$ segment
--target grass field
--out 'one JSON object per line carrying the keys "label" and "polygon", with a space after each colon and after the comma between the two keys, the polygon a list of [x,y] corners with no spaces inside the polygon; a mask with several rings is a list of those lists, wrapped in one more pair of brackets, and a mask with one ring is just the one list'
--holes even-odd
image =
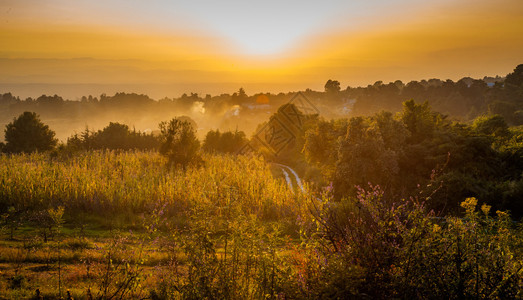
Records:
{"label": "grass field", "polygon": [[191,168],[185,172],[178,170],[168,170],[165,166],[165,158],[154,152],[85,152],[70,158],[52,158],[41,154],[6,156],[0,156],[0,205],[6,207],[12,206],[19,210],[64,206],[67,214],[84,213],[113,216],[128,213],[133,215],[150,211],[157,207],[164,207],[171,216],[187,216],[188,212],[197,205],[208,205],[220,210],[233,195],[240,202],[243,212],[256,215],[265,220],[279,220],[284,216],[292,214],[297,196],[290,192],[282,179],[272,177],[269,166],[259,160],[244,157],[222,156],[205,156],[205,166],[200,168]]}
{"label": "grass field", "polygon": [[521,226],[513,223],[505,212],[490,212],[488,207],[476,208],[477,201],[471,198],[463,202],[464,218],[436,218],[416,199],[385,199],[378,186],[362,190],[357,199],[345,199],[340,202],[331,201],[329,194],[314,195],[306,189],[300,193],[295,177],[292,182],[295,187],[292,191],[283,177],[282,168],[251,157],[227,155],[205,155],[203,167],[190,167],[185,171],[165,168],[167,160],[155,152],[89,152],[0,156],[0,208],[3,213],[0,243],[0,299],[25,299],[40,296],[50,299],[73,297],[77,299],[288,299],[366,297],[426,298],[430,296],[454,298],[474,296],[485,299],[521,298],[523,236]]}
{"label": "grass field", "polygon": [[[39,154],[7,156],[0,156],[0,205],[12,214],[4,214],[4,239],[0,245],[1,281],[0,289],[2,297],[13,298],[33,296],[37,288],[45,295],[64,295],[68,289],[75,298],[87,298],[87,290],[91,290],[93,297],[109,297],[100,280],[101,269],[124,273],[129,272],[124,268],[118,271],[107,267],[109,249],[121,249],[115,256],[133,257],[132,267],[140,269],[140,276],[133,280],[145,281],[132,289],[136,296],[148,295],[149,290],[158,289],[158,273],[175,260],[183,272],[187,271],[185,247],[199,247],[204,245],[189,245],[190,237],[204,237],[212,241],[212,248],[199,250],[213,251],[220,262],[226,260],[232,246],[236,254],[245,251],[253,252],[245,255],[266,259],[270,251],[264,248],[243,250],[237,247],[248,239],[252,242],[282,243],[280,238],[297,239],[299,229],[296,221],[301,213],[298,203],[307,201],[305,194],[293,194],[283,179],[271,175],[270,166],[259,160],[245,157],[221,156],[205,156],[205,166],[184,171],[167,169],[165,158],[154,152],[87,152],[70,157]],[[59,221],[41,217],[57,207],[65,208]],[[14,234],[11,240],[9,227]]]}

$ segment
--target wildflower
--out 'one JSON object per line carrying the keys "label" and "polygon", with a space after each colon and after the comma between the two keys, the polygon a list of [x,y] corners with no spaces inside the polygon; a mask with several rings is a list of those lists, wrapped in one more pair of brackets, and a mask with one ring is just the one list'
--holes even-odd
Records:
{"label": "wildflower", "polygon": [[481,211],[486,215],[488,215],[490,211],[491,207],[490,205],[484,204],[481,207]]}
{"label": "wildflower", "polygon": [[460,205],[462,207],[466,209],[467,213],[473,213],[477,204],[477,199],[473,197],[468,197],[470,198],[466,198]]}
{"label": "wildflower", "polygon": [[496,213],[499,218],[506,218],[508,217],[508,213],[505,213],[507,212],[497,210]]}

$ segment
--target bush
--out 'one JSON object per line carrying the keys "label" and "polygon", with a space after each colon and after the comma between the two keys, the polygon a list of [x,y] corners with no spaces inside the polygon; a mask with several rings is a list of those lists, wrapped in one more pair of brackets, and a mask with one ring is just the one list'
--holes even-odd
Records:
{"label": "bush", "polygon": [[351,295],[355,297],[369,296],[378,299],[390,298],[413,299],[492,299],[515,299],[521,297],[520,287],[522,283],[521,239],[522,231],[513,227],[509,214],[498,211],[492,218],[489,205],[482,205],[478,213],[476,198],[467,198],[460,206],[466,210],[463,217],[437,218],[423,206],[423,202],[416,199],[394,201],[385,198],[379,187],[372,187],[368,190],[359,189],[358,198],[337,203],[322,202],[315,215],[319,236],[308,241],[313,248],[305,252],[314,259],[308,259],[300,274],[304,278],[302,286],[310,289],[306,292],[314,298],[324,298],[326,290],[331,295]]}
{"label": "bush", "polygon": [[34,225],[39,231],[45,243],[47,243],[49,238],[51,238],[60,230],[64,223],[63,217],[64,211],[64,206],[60,206],[56,208],[49,208],[45,210],[35,211],[32,217]]}

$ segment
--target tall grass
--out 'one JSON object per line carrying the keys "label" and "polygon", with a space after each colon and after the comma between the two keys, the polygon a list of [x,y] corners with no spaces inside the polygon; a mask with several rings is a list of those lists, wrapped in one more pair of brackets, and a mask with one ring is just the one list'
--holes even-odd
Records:
{"label": "tall grass", "polygon": [[259,159],[241,156],[204,156],[205,167],[190,167],[186,171],[166,169],[166,159],[155,152],[125,152],[101,151],[79,153],[73,157],[65,158],[53,158],[46,154],[24,154],[8,156],[0,156],[0,209],[3,211],[12,206],[19,210],[28,210],[64,206],[67,212],[87,212],[106,216],[117,213],[140,213],[149,212],[160,206],[165,206],[166,212],[171,215],[184,215],[197,205],[203,205],[219,209],[226,206],[226,201],[232,193],[241,202],[242,212],[249,214],[254,214],[264,220],[276,220],[293,214],[302,195],[294,195],[281,179],[274,179],[271,175],[268,165]]}

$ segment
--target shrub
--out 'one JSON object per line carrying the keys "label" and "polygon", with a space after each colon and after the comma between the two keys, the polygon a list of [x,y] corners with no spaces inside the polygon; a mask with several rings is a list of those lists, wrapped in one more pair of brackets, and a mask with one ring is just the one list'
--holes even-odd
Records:
{"label": "shrub", "polygon": [[37,211],[33,214],[33,221],[35,225],[38,229],[43,238],[45,243],[49,240],[47,239],[52,237],[60,230],[64,223],[63,217],[64,211],[64,206],[60,206],[56,208],[50,208],[45,210]]}
{"label": "shrub", "polygon": [[478,213],[476,198],[467,198],[460,206],[466,209],[463,217],[437,218],[425,208],[422,201],[412,198],[408,200],[395,201],[385,198],[379,187],[372,187],[368,190],[360,189],[356,199],[345,200],[337,204],[325,203],[315,212],[320,238],[308,240],[312,246],[308,256],[312,250],[316,259],[309,258],[301,274],[305,276],[303,286],[309,288],[308,293],[322,298],[327,290],[331,295],[352,295],[359,298],[365,295],[375,298],[423,299],[428,298],[473,299],[488,299],[492,298],[511,299],[521,297],[520,287],[522,283],[522,262],[520,256],[522,230],[514,228],[508,214],[499,211],[492,218],[489,205],[483,205]]}

